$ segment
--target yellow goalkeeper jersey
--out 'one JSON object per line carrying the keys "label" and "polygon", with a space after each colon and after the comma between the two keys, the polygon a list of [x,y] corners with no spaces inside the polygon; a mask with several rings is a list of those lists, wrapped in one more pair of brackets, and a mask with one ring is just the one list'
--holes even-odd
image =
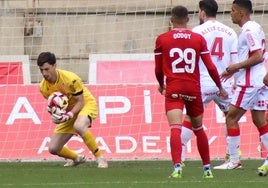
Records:
{"label": "yellow goalkeeper jersey", "polygon": [[73,96],[83,94],[84,98],[84,108],[87,104],[88,105],[92,108],[93,106],[95,112],[97,112],[97,105],[96,101],[94,97],[91,93],[84,85],[80,77],[74,73],[69,71],[58,69],[57,68],[58,75],[58,79],[55,84],[50,83],[44,79],[43,78],[40,84],[40,91],[45,98],[47,99],[53,92],[58,91],[63,93],[68,96],[68,101],[69,105],[68,106],[67,111],[71,110],[75,104],[75,100]]}

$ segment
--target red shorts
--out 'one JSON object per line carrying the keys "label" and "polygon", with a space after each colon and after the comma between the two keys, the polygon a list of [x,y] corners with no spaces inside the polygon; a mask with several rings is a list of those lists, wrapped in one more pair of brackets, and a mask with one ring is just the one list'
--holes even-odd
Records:
{"label": "red shorts", "polygon": [[189,88],[187,86],[182,89],[177,88],[176,91],[172,89],[167,91],[165,98],[165,104],[166,112],[167,112],[174,109],[179,109],[183,110],[184,106],[186,109],[186,114],[192,117],[196,117],[200,115],[204,112],[204,109],[201,95],[201,91],[197,88],[198,89],[191,88]]}

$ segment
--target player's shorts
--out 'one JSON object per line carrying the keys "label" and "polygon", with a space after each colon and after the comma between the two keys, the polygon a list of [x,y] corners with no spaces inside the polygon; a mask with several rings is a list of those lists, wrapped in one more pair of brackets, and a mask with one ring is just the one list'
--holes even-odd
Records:
{"label": "player's shorts", "polygon": [[86,102],[84,106],[76,116],[70,120],[62,123],[58,124],[54,131],[54,133],[65,133],[76,134],[76,133],[73,127],[75,121],[78,115],[79,116],[87,116],[90,120],[91,121],[95,119],[97,117],[98,113],[98,107],[96,102],[94,101],[90,102]]}
{"label": "player's shorts", "polygon": [[235,92],[232,99],[231,104],[237,107],[241,108],[245,110],[265,110],[267,109],[266,100],[268,92],[267,88],[265,87],[245,87],[237,86],[235,90]]}
{"label": "player's shorts", "polygon": [[192,92],[192,93],[188,95],[186,94],[174,94],[166,95],[165,100],[165,104],[166,112],[167,112],[174,109],[179,109],[183,110],[185,106],[186,110],[186,114],[192,117],[196,117],[202,114],[204,110],[202,101],[201,94],[200,92],[194,93],[196,92]]}
{"label": "player's shorts", "polygon": [[223,112],[228,112],[229,110],[229,105],[232,99],[232,95],[233,95],[231,87],[227,87],[223,88],[228,92],[228,98],[226,99],[222,99],[219,95],[219,91],[218,87],[212,86],[203,86],[201,87],[202,99],[204,104],[204,108],[206,108],[208,104],[212,101],[214,101],[221,110]]}

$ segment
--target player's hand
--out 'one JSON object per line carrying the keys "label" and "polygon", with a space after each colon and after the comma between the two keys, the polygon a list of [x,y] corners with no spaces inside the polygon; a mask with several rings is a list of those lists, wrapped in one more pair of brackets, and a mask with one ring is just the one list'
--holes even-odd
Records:
{"label": "player's hand", "polygon": [[166,86],[160,87],[159,85],[158,90],[161,94],[161,95],[165,95],[166,92],[165,87]]}
{"label": "player's hand", "polygon": [[226,72],[230,74],[233,74],[239,71],[240,67],[240,63],[235,63],[230,65],[226,68]]}
{"label": "player's hand", "polygon": [[219,96],[223,99],[227,99],[228,97],[228,93],[224,88],[220,88],[219,91]]}
{"label": "player's hand", "polygon": [[53,108],[54,107],[47,106],[47,110],[51,115],[53,111],[52,107]]}
{"label": "player's hand", "polygon": [[64,112],[60,112],[62,111],[58,108],[54,106],[50,107],[52,106],[47,106],[47,110],[51,115],[54,114],[58,114],[65,113],[65,110]]}
{"label": "player's hand", "polygon": [[47,110],[51,115],[55,114],[60,116],[61,115],[66,113],[66,111],[57,107],[53,106],[47,106]]}
{"label": "player's hand", "polygon": [[74,114],[70,111],[66,113],[62,113],[61,115],[54,113],[52,115],[52,121],[57,124],[65,122],[73,118]]}
{"label": "player's hand", "polygon": [[268,86],[268,72],[263,79],[263,83],[267,86]]}
{"label": "player's hand", "polygon": [[222,82],[224,82],[233,76],[233,74],[239,71],[239,63],[235,63],[237,64],[233,64],[229,65],[223,73],[221,73],[220,77]]}
{"label": "player's hand", "polygon": [[230,73],[227,72],[227,71],[223,71],[225,72],[221,73],[220,77],[222,82],[225,82],[226,81],[234,75]]}

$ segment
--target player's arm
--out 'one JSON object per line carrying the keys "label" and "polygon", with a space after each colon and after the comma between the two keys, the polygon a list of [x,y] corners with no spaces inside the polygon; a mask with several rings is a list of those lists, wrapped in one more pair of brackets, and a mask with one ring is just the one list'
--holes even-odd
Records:
{"label": "player's arm", "polygon": [[247,59],[246,60],[239,63],[235,63],[231,65],[230,65],[226,68],[226,72],[230,74],[232,74],[239,71],[239,69],[246,69],[251,67],[262,62],[263,62],[263,53],[261,49],[257,49],[259,50],[256,50],[252,52],[251,51],[251,56]]}
{"label": "player's arm", "polygon": [[267,86],[268,86],[268,74],[267,72],[263,79],[263,83]]}
{"label": "player's arm", "polygon": [[84,105],[84,100],[83,91],[84,87],[81,78],[76,75],[71,75],[74,77],[70,79],[72,80],[71,81],[69,87],[70,87],[72,92],[72,96],[75,100],[75,102],[73,108],[68,112],[71,112],[73,115],[79,113],[79,112],[82,108]]}
{"label": "player's arm", "polygon": [[251,33],[250,31],[246,33],[246,37],[247,45],[250,47],[249,52],[250,55],[249,56],[247,60],[237,63],[236,63],[227,67],[226,72],[230,74],[237,72],[240,69],[246,69],[251,67],[262,62],[263,62],[263,54],[264,52],[263,41],[260,41],[258,37],[258,33],[255,32]]}
{"label": "player's arm", "polygon": [[[227,73],[228,68],[220,74],[221,80],[224,82],[229,79],[232,78],[234,73],[228,72]],[[237,51],[233,51],[235,52],[231,52],[230,57],[231,57],[231,61],[229,65],[229,66],[239,62],[238,59],[238,55]]]}
{"label": "player's arm", "polygon": [[165,87],[164,84],[164,75],[162,65],[162,56],[161,45],[159,44],[160,42],[159,43],[159,38],[157,38],[156,43],[156,47],[154,51],[155,59],[155,75],[157,80],[159,84],[159,88],[158,89],[161,94],[162,94]]}
{"label": "player's arm", "polygon": [[159,88],[158,89],[161,94],[164,89],[164,75],[162,69],[162,59],[161,55],[154,55],[156,56],[155,59],[155,75],[157,80],[159,84]]}
{"label": "player's arm", "polygon": [[69,111],[60,115],[55,114],[51,115],[53,116],[52,120],[53,119],[55,123],[61,123],[69,120],[73,118],[75,114],[76,114],[81,110],[84,105],[83,87],[82,81],[81,81],[79,77],[74,77],[74,79],[72,79],[70,87],[71,87],[73,91],[72,96],[74,97],[75,101],[75,103],[72,109]]}
{"label": "player's arm", "polygon": [[74,106],[73,107],[70,111],[74,114],[75,114],[79,113],[81,109],[82,109],[84,105],[84,101],[83,90],[81,92],[74,94],[73,95],[73,96],[75,100],[76,101]]}

